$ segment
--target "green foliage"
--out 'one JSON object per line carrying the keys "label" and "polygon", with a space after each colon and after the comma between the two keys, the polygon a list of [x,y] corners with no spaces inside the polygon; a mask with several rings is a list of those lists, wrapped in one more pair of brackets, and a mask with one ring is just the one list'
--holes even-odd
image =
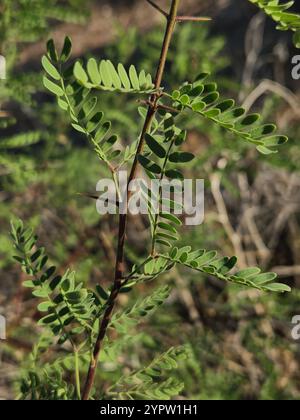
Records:
{"label": "green foliage", "polygon": [[[69,67],[66,62],[71,52],[71,41],[66,37],[62,52],[58,53],[52,39],[47,44],[47,55],[42,58],[42,64],[47,76],[43,78],[44,85],[57,99],[58,105],[69,114],[73,128],[84,135],[92,144],[97,155],[110,169],[118,191],[118,186],[115,175],[115,168],[120,167],[135,155],[137,144],[128,147],[117,167],[115,161],[122,152],[114,147],[118,139],[116,135],[109,136],[111,121],[104,122],[104,112],[98,108],[99,99],[93,92],[102,91],[121,93],[151,93],[157,95],[157,108],[161,111],[154,116],[149,131],[145,135],[145,149],[142,154],[137,154],[136,158],[151,180],[163,181],[165,177],[171,180],[184,179],[179,167],[194,160],[194,154],[181,150],[186,138],[186,131],[176,127],[175,120],[186,109],[191,110],[205,119],[213,120],[220,128],[225,129],[254,144],[261,153],[268,154],[276,152],[273,148],[287,141],[287,137],[272,135],[276,127],[272,125],[257,126],[259,114],[245,115],[243,108],[235,108],[232,100],[218,102],[219,96],[216,83],[203,83],[208,74],[202,73],[193,84],[185,84],[179,89],[170,94],[164,91],[154,92],[151,78],[143,69],[139,74],[132,65],[127,73],[123,65],[119,65],[117,70],[111,61],[103,60],[98,63],[96,59],[90,58],[85,68],[79,61]],[[152,240],[151,253],[141,265],[134,265],[130,274],[124,280],[118,292],[130,291],[135,284],[147,280],[152,280],[172,269],[176,264],[181,265],[225,281],[265,291],[285,292],[291,290],[288,286],[274,282],[277,274],[271,273],[261,274],[261,269],[255,268],[231,273],[237,262],[236,257],[227,257],[217,258],[217,252],[202,250],[192,251],[191,247],[173,248],[171,244],[179,239],[178,229],[182,223],[176,215],[163,210],[165,202],[160,184],[156,198],[160,209],[153,208],[148,187],[143,184],[142,188],[148,209]],[[146,369],[123,380],[129,387],[124,390],[117,391],[117,395],[129,398],[136,396],[152,398],[156,396],[169,397],[181,390],[181,384],[170,379],[154,385],[150,372]],[[115,329],[126,337],[128,328],[161,304],[169,293],[168,289],[155,291],[155,295],[140,301],[127,311],[113,316],[109,329]],[[98,285],[96,301],[104,305],[110,302],[110,293]],[[113,353],[123,347],[123,338],[114,345],[105,337],[106,349]],[[96,316],[91,342],[95,340],[99,325],[99,312]],[[161,246],[171,247],[169,254],[158,254],[156,248]],[[180,205],[174,200],[169,199],[167,204],[174,210]],[[147,110],[140,107],[139,112],[143,118],[147,119]],[[164,98],[171,99],[173,108],[164,103]],[[141,373],[146,376],[146,382],[139,382]],[[122,378],[117,384],[122,384]]]}
{"label": "green foliage", "polygon": [[150,295],[145,298],[140,299],[131,307],[122,311],[116,312],[113,316],[111,322],[111,328],[115,329],[119,332],[123,333],[127,333],[129,329],[136,325],[145,317],[150,315],[154,311],[165,302],[169,295],[171,290],[169,286],[164,286],[157,289]]}
{"label": "green foliage", "polygon": [[[43,105],[36,106],[34,95],[43,90],[39,73],[28,71],[24,74],[18,70],[21,56],[28,44],[43,39],[55,21],[64,22],[83,23],[88,15],[86,6],[88,2],[84,0],[68,0],[63,2],[59,0],[24,0],[20,1],[12,0],[3,0],[1,4],[0,27],[0,38],[1,52],[5,55],[6,65],[6,80],[0,80],[0,97],[1,109],[5,109],[8,102],[17,106],[18,113],[16,117],[0,118],[1,140],[0,144],[1,152],[0,160],[4,170],[1,174],[1,182],[7,182],[19,186],[34,179],[31,175],[36,173],[32,170],[27,172],[26,168],[37,168],[38,164],[33,157],[25,155],[26,151],[17,150],[18,158],[20,162],[20,171],[16,166],[15,152],[10,149],[17,149],[33,145],[43,140],[44,153],[47,147],[46,143],[49,139],[57,141],[56,135],[51,136],[55,130],[49,126],[44,131],[41,127],[45,118],[45,114],[49,114],[49,109],[45,110]],[[29,129],[20,132],[17,126],[18,134],[11,136],[11,131],[1,130],[12,126],[22,120],[23,114],[30,119],[30,127],[39,127],[35,129]]]}
{"label": "green foliage", "polygon": [[[25,228],[21,220],[12,224],[12,238],[18,254],[13,257],[21,264],[23,270],[29,278],[22,283],[24,287],[32,289],[32,295],[41,300],[37,308],[43,315],[39,321],[39,325],[50,330],[54,335],[59,337],[58,344],[63,345],[67,340],[71,344],[74,354],[82,364],[86,363],[88,355],[87,351],[95,339],[97,333],[99,317],[108,298],[106,291],[98,284],[94,293],[84,288],[82,284],[75,281],[75,274],[67,270],[63,276],[58,275],[54,266],[48,264],[48,257],[42,248],[37,248],[37,238],[30,229]],[[40,368],[38,362],[40,354],[53,344],[46,335],[46,340],[42,339],[34,349],[30,366],[26,371],[26,377],[22,380],[20,398],[43,399],[69,399],[74,397],[74,386],[68,385],[64,378],[64,369],[74,369],[74,364],[67,361],[73,356],[68,353],[64,358],[56,360],[54,364],[45,364]],[[123,379],[124,383],[132,385],[129,390],[119,392],[123,395],[138,395],[150,398],[152,394],[162,398],[170,397],[177,394],[182,388],[182,384],[171,378],[160,382],[157,388],[153,384],[154,375],[158,380],[160,369],[173,369],[177,367],[176,361],[182,357],[184,351],[180,349],[171,349],[152,362],[149,366],[131,374],[128,379]],[[169,295],[170,289],[167,285],[154,290],[152,294],[138,301],[130,308],[124,311],[119,311],[113,316],[110,328],[118,332],[120,336],[118,340],[105,340],[105,351],[110,360],[116,358],[129,339],[129,331],[143,319],[151,314],[162,305]],[[79,350],[76,343],[84,333],[88,340],[79,346]],[[135,383],[143,377],[143,384]],[[129,284],[124,289],[124,293],[128,291]],[[118,386],[123,386],[121,381]]]}
{"label": "green foliage", "polygon": [[197,77],[195,82],[191,84],[186,84],[178,90],[175,90],[170,97],[175,103],[176,109],[180,112],[184,109],[188,109],[215,123],[220,127],[256,146],[258,151],[266,155],[277,153],[277,147],[287,142],[288,138],[274,133],[277,127],[273,124],[259,125],[257,121],[261,118],[259,114],[253,114],[245,115],[245,110],[240,107],[235,107],[235,101],[230,99],[219,101],[220,95],[217,89],[217,84],[213,83],[203,83],[209,74],[203,73]]}
{"label": "green foliage", "polygon": [[[111,172],[117,187],[116,171],[135,157],[151,180],[183,180],[182,168],[193,161],[195,156],[185,148],[187,121],[192,114],[184,111],[193,111],[203,124],[213,121],[221,133],[226,131],[253,144],[264,154],[275,154],[277,146],[288,141],[285,136],[273,135],[276,127],[272,125],[257,125],[259,114],[245,115],[243,108],[236,108],[232,100],[220,101],[216,83],[204,83],[207,74],[202,73],[193,84],[186,83],[169,94],[167,87],[155,91],[151,76],[144,70],[138,73],[135,67],[119,64],[116,68],[110,60],[98,60],[90,58],[85,67],[80,60],[70,66],[68,62],[72,48],[71,40],[67,37],[62,50],[59,54],[52,40],[47,43],[47,54],[41,59],[46,74],[43,79],[44,87],[56,97],[58,106],[69,115],[72,127],[91,143],[98,157]],[[48,363],[37,362],[43,350],[53,345],[52,341],[41,342],[34,350],[32,365],[26,370],[21,387],[21,398],[42,399],[79,399],[81,393],[80,372],[86,372],[97,337],[103,314],[110,304],[114,288],[97,285],[94,292],[75,280],[75,274],[67,270],[63,275],[59,275],[56,268],[51,264],[43,248],[37,247],[37,237],[20,222],[12,223],[12,237],[18,253],[15,257],[29,278],[24,283],[40,301],[37,309],[44,314],[38,325],[45,331],[50,330],[58,339],[58,345],[64,356]],[[175,214],[161,210],[166,203],[174,210],[179,206],[175,199],[164,202],[161,188],[158,193],[159,212],[152,208],[149,188],[143,184],[142,189],[149,211],[150,231],[152,240],[150,254],[140,263],[136,262],[129,273],[121,279],[120,294],[134,293],[137,284],[154,279],[168,272],[177,265],[189,269],[205,278],[215,278],[232,284],[262,291],[286,292],[291,290],[288,286],[275,282],[276,273],[262,273],[260,268],[236,269],[237,257],[218,257],[217,252],[204,249],[194,251],[191,246],[177,247],[173,245],[182,238],[179,230],[182,222]],[[115,372],[115,382],[109,387],[106,397],[125,399],[168,399],[176,396],[183,391],[183,381],[169,376],[170,372],[180,367],[178,361],[189,356],[185,347],[173,347],[157,357],[149,364],[125,375],[122,368]],[[155,114],[145,138],[145,146],[142,153],[137,154],[137,142],[133,141],[122,151],[116,134],[111,134],[112,122],[104,117],[103,109],[111,113],[105,101],[110,94],[118,100],[120,93],[148,94],[157,99]],[[126,308],[122,307],[113,315],[103,342],[103,351],[100,356],[101,362],[116,362],[117,358],[126,345],[134,345],[137,325],[164,303],[170,294],[170,287],[164,286],[156,289],[148,296],[141,298]],[[4,148],[20,147],[28,142],[34,144],[36,136],[26,138],[21,136],[12,141],[3,141]],[[144,120],[147,115],[147,109],[140,107],[139,112]],[[70,385],[69,373],[74,371],[74,385]],[[169,252],[161,253],[161,247],[169,247]],[[96,380],[94,395],[98,392]]]}
{"label": "green foliage", "polygon": [[133,65],[131,65],[128,72],[120,62],[117,68],[117,70],[111,60],[103,60],[98,64],[95,59],[91,58],[87,64],[87,72],[83,67],[80,62],[76,62],[74,69],[74,75],[78,82],[88,89],[97,89],[105,91],[113,91],[125,93],[150,93],[154,91],[154,86],[152,82],[152,78],[150,74],[146,74],[143,69],[139,74]]}
{"label": "green foliage", "polygon": [[63,373],[61,369],[52,369],[51,376],[45,368],[38,371],[30,371],[26,377],[21,382],[19,399],[25,399],[30,398],[30,400],[67,400],[74,399],[74,386],[61,378]]}
{"label": "green foliage", "polygon": [[108,392],[116,399],[129,399],[134,400],[138,399],[151,400],[168,400],[172,397],[177,395],[182,391],[184,384],[171,377],[167,379],[163,380],[166,371],[177,369],[179,361],[188,357],[188,352],[186,347],[182,346],[175,348],[173,347],[153,360],[148,366],[130,375],[123,376],[118,380],[117,384],[110,388]]}
{"label": "green foliage", "polygon": [[24,287],[32,289],[32,295],[39,298],[43,301],[38,305],[38,310],[45,315],[39,320],[39,324],[49,327],[52,331],[54,335],[59,336],[59,341],[61,344],[68,339],[71,343],[75,335],[85,332],[89,332],[91,320],[96,311],[93,294],[83,287],[83,283],[75,283],[75,273],[68,271],[62,276],[58,275],[56,271],[56,267],[52,265],[47,265],[48,261],[48,257],[45,253],[43,248],[37,248],[37,237],[33,234],[32,230],[24,228],[23,223],[20,221],[12,224],[12,236],[15,248],[19,254],[13,257],[21,264],[24,272],[32,278],[23,282]]}
{"label": "green foliage", "polygon": [[300,15],[290,12],[289,9],[294,5],[295,1],[282,2],[279,0],[248,0],[255,4],[260,8],[277,23],[277,29],[285,31],[288,30],[295,32],[294,39],[294,43],[297,48],[300,48]]}
{"label": "green foliage", "polygon": [[50,19],[55,19],[59,21],[65,21],[77,23],[83,22],[88,15],[82,8],[83,2],[79,0],[74,1],[70,0],[65,1],[63,5],[60,0],[24,0],[20,1],[10,0],[3,0],[2,4],[4,12],[0,21],[1,27],[1,41],[6,43],[9,40],[14,40],[14,44],[10,46],[10,50],[14,48],[20,43],[27,42],[33,42],[42,38],[48,32]]}
{"label": "green foliage", "polygon": [[87,139],[91,142],[98,157],[106,163],[111,170],[112,168],[110,161],[118,157],[121,152],[114,147],[119,138],[114,134],[110,135],[111,127],[111,122],[104,119],[104,113],[98,109],[98,97],[90,95],[90,89],[82,86],[76,79],[83,70],[78,61],[75,65],[67,68],[63,74],[61,69],[64,62],[71,53],[71,41],[66,37],[62,51],[59,57],[55,48],[53,41],[48,41],[48,56],[43,56],[42,63],[48,77],[45,76],[43,80],[45,86],[52,94],[56,95],[59,107],[68,112],[72,123],[72,127],[77,131],[85,135]]}
{"label": "green foliage", "polygon": [[[109,330],[119,333],[117,339],[106,338],[105,343],[104,350],[101,357],[101,361],[114,361],[129,344],[133,344],[136,340],[138,343],[142,336],[136,333],[136,329],[139,324],[145,322],[147,318],[151,317],[165,302],[169,296],[171,290],[169,286],[163,286],[155,289],[149,293],[146,297],[138,299],[135,304],[125,309],[121,309],[114,314],[110,323]],[[122,290],[127,294],[130,289],[129,285]],[[97,332],[98,324],[97,321],[94,326],[95,335]],[[99,297],[99,285],[96,288]],[[102,298],[106,296],[101,292]]]}
{"label": "green foliage", "polygon": [[42,133],[40,132],[34,131],[32,132],[23,133],[7,138],[5,138],[1,139],[0,145],[0,149],[17,149],[33,145],[39,142],[42,137]]}
{"label": "green foliage", "polygon": [[284,284],[273,282],[277,277],[277,273],[261,273],[261,270],[257,267],[249,268],[230,274],[230,273],[237,263],[237,257],[225,257],[219,258],[216,251],[210,251],[200,250],[192,251],[190,246],[179,248],[174,248],[171,250],[167,259],[177,264],[183,265],[197,271],[211,275],[221,280],[258,289],[264,291],[282,292],[291,291],[290,287]]}

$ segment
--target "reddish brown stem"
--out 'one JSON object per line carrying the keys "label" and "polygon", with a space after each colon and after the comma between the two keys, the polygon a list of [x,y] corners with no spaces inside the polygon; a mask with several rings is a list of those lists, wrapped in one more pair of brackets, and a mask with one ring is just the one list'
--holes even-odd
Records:
{"label": "reddish brown stem", "polygon": [[[114,284],[110,296],[108,300],[106,309],[100,325],[98,336],[95,344],[82,396],[82,400],[88,400],[94,383],[97,365],[102,346],[116,301],[122,285],[122,281],[124,270],[124,250],[127,219],[127,214],[120,214],[119,219],[119,227],[117,253]],[[161,85],[169,49],[176,21],[177,13],[180,0],[172,0],[172,4],[167,19],[167,25],[160,58],[155,80],[155,90],[159,91]],[[135,180],[138,164],[138,157],[142,152],[144,144],[144,138],[146,133],[150,130],[152,121],[155,114],[157,105],[160,95],[156,93],[150,99],[150,103],[144,125],[141,134],[134,161],[132,167],[128,182],[127,191],[127,199],[130,199],[129,185],[134,178]]]}

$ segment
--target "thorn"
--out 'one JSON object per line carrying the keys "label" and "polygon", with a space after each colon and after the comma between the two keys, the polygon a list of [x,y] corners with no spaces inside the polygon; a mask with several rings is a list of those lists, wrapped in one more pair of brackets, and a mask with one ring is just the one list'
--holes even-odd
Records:
{"label": "thorn", "polygon": [[77,195],[84,197],[90,198],[96,200],[98,200],[99,197],[98,196],[87,193],[77,193]]}
{"label": "thorn", "polygon": [[113,201],[108,199],[104,200],[102,197],[98,196],[88,193],[77,193],[77,195],[84,197],[93,199],[94,200],[100,200],[106,203],[107,204],[112,204],[117,206],[118,208],[119,206],[119,202],[113,202]]}
{"label": "thorn", "polygon": [[149,4],[157,10],[164,16],[167,18],[168,18],[168,13],[166,12],[159,6],[151,0],[146,0]]}
{"label": "thorn", "polygon": [[175,113],[176,114],[180,113],[180,110],[176,109],[176,108],[161,104],[160,104],[156,107],[159,109],[161,109],[167,111],[171,113]]}
{"label": "thorn", "polygon": [[187,21],[196,22],[203,22],[210,21],[213,19],[209,17],[201,17],[183,16],[177,16],[176,21],[179,22],[189,22]]}

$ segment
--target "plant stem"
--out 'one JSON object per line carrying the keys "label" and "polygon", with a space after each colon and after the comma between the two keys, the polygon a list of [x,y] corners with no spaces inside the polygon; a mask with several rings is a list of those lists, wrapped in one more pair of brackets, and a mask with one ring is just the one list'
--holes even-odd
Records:
{"label": "plant stem", "polygon": [[[101,322],[97,339],[94,348],[85,385],[82,396],[82,400],[88,400],[94,383],[96,370],[98,361],[102,346],[116,301],[122,286],[122,281],[124,270],[124,250],[127,219],[127,214],[120,214],[119,219],[119,227],[117,253],[114,284],[108,300],[106,309]],[[165,68],[167,56],[176,22],[177,13],[180,0],[172,0],[169,14],[167,18],[167,25],[159,62],[155,80],[155,88],[157,91],[160,89]],[[127,198],[130,199],[131,194],[129,188],[131,181],[135,179],[138,165],[138,157],[142,152],[144,144],[144,138],[146,133],[150,130],[153,118],[156,112],[159,98],[159,94],[155,93],[150,99],[150,103],[142,131],[129,178],[127,188]]]}
{"label": "plant stem", "polygon": [[74,351],[75,369],[75,375],[76,391],[78,400],[82,399],[81,398],[80,380],[79,362],[78,351],[76,350]]}
{"label": "plant stem", "polygon": [[202,17],[184,16],[178,16],[176,19],[177,22],[207,22],[212,20],[212,18],[210,17]]}

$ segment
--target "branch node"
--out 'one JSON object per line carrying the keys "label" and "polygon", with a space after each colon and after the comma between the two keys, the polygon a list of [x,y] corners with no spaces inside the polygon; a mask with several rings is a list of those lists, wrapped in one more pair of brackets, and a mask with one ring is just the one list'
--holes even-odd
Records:
{"label": "branch node", "polygon": [[168,13],[166,12],[159,6],[151,0],[146,0],[149,4],[162,14],[164,17],[168,18]]}

